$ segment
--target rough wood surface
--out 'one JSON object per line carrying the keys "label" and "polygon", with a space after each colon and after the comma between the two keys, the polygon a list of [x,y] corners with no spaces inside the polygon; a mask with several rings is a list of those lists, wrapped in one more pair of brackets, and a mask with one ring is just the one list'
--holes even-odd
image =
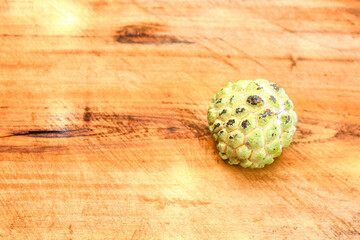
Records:
{"label": "rough wood surface", "polygon": [[[177,0],[87,1],[64,0],[34,1],[0,0],[0,239],[281,239],[360,239],[360,2],[355,0],[246,0],[240,1],[207,0],[191,1]],[[230,80],[265,78],[279,83],[293,100],[299,119],[298,130],[292,145],[271,165],[259,170],[234,168],[223,163],[218,156],[207,127],[206,116],[208,104],[214,93]]]}

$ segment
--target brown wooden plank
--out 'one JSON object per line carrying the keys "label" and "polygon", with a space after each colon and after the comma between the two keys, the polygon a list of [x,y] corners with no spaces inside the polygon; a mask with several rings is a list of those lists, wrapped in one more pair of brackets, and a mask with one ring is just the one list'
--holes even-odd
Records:
{"label": "brown wooden plank", "polygon": [[[213,0],[183,1],[106,0],[24,1],[7,0],[0,2],[0,239],[360,239],[360,161],[360,71],[359,2],[355,0],[290,1],[286,0],[227,1]],[[206,115],[208,104],[214,93],[230,80],[265,78],[279,83],[293,100],[299,119],[298,130],[291,146],[271,165],[263,169],[254,170],[231,167],[220,160],[207,127]]]}

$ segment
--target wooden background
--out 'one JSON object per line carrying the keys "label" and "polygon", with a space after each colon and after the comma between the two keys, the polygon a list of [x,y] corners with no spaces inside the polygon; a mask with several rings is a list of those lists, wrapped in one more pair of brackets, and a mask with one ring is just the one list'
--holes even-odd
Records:
{"label": "wooden background", "polygon": [[[174,0],[89,1],[81,0],[0,0],[0,239],[300,239],[360,239],[360,2],[356,0],[200,0],[196,1]],[[208,130],[206,116],[208,104],[214,93],[230,80],[265,78],[280,84],[293,101],[299,118],[298,130],[291,146],[271,165],[259,170],[243,169],[226,165],[219,158]]]}

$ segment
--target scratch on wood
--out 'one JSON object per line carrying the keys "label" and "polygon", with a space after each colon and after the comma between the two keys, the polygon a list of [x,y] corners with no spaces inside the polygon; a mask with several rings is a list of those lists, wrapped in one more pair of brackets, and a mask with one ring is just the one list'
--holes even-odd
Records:
{"label": "scratch on wood", "polygon": [[144,7],[135,0],[132,0],[132,4],[133,4],[138,8],[142,10],[143,12],[147,13],[156,17],[159,17],[150,11],[145,7]]}
{"label": "scratch on wood", "polygon": [[91,114],[90,109],[89,107],[85,107],[84,112],[83,120],[86,122],[90,122],[91,120]]}
{"label": "scratch on wood", "polygon": [[335,135],[336,138],[340,138],[348,136],[355,137],[356,137],[360,138],[360,126],[357,124],[349,124],[341,126],[337,133]]}
{"label": "scratch on wood", "polygon": [[156,135],[161,138],[170,139],[178,139],[201,138],[210,134],[207,125],[199,119],[189,117],[159,116],[123,115],[118,115],[116,114],[112,115],[97,113],[92,115],[94,120],[100,122],[104,121],[111,124],[101,124],[93,126],[96,128],[103,128],[107,129],[107,134],[134,135],[138,138],[140,137],[144,138]]}
{"label": "scratch on wood", "polygon": [[141,23],[143,24],[128,25],[123,27],[117,31],[116,37],[116,41],[120,43],[137,44],[193,44],[193,42],[185,40],[180,39],[174,36],[163,34],[158,34],[158,32],[165,32],[165,26],[160,24],[154,23]]}
{"label": "scratch on wood", "polygon": [[346,12],[358,18],[360,18],[360,10],[359,10],[355,8],[348,8],[347,7]]}
{"label": "scratch on wood", "polygon": [[[329,123],[321,122],[316,119],[303,117],[299,119],[299,123],[302,123],[297,125],[297,130],[296,136],[292,144],[298,144],[321,143],[337,139],[350,138],[360,138],[360,128],[359,124],[349,123],[338,123],[334,122],[330,124]],[[307,126],[302,124],[305,123],[309,125],[313,125],[319,127],[323,127],[330,130],[326,135],[324,131],[320,134],[313,131],[310,127],[305,127]]]}
{"label": "scratch on wood", "polygon": [[96,2],[91,2],[89,3],[93,9],[95,11],[103,9],[106,6],[110,4],[106,1],[94,1]]}
{"label": "scratch on wood", "polygon": [[69,229],[69,233],[72,234],[73,234],[72,225],[70,224],[68,228]]}
{"label": "scratch on wood", "polygon": [[135,229],[130,239],[131,240],[135,239],[136,234],[138,230],[139,229]]}
{"label": "scratch on wood", "polygon": [[290,68],[290,70],[294,70],[292,69],[295,68],[297,66],[297,62],[298,58],[295,54],[290,54],[289,58],[291,63]]}
{"label": "scratch on wood", "polygon": [[263,16],[264,15],[260,13],[252,8],[248,8],[250,11],[256,14],[269,23],[273,25],[278,27],[285,32],[287,32],[296,36],[298,36],[297,37],[312,43],[325,48],[335,50],[341,52],[343,51],[341,50],[345,50],[347,49],[338,48],[329,46],[325,44],[318,42],[312,40],[300,35],[298,31],[294,30],[293,30],[278,23],[270,19]]}
{"label": "scratch on wood", "polygon": [[154,203],[158,204],[158,208],[161,209],[165,208],[166,206],[173,205],[177,204],[184,208],[187,208],[191,206],[206,205],[208,205],[212,203],[210,202],[198,200],[179,199],[175,199],[159,198],[161,197],[155,198],[149,198],[146,196],[139,196],[139,199],[146,202]]}
{"label": "scratch on wood", "polygon": [[[65,146],[41,146],[27,145],[23,146],[5,145],[1,145],[0,148],[0,153],[10,153],[8,152],[15,153],[34,153],[53,152],[62,152],[66,150],[68,148]],[[1,158],[0,161],[2,160]]]}
{"label": "scratch on wood", "polygon": [[237,70],[239,69],[235,66],[225,58],[221,55],[217,53],[209,48],[202,44],[200,45],[209,52],[210,52],[214,59],[215,59],[224,63],[232,68],[236,70]]}
{"label": "scratch on wood", "polygon": [[268,69],[260,62],[250,55],[244,51],[233,45],[225,41],[221,38],[220,39],[221,41],[233,48],[237,51],[243,54],[244,56],[245,54],[245,58],[251,60],[253,62],[254,62],[269,72],[270,72],[269,69]]}
{"label": "scratch on wood", "polygon": [[[77,38],[89,38],[90,36],[88,35],[53,35],[29,34],[8,34],[4,33],[6,34],[0,34],[0,37],[13,37],[20,38],[25,37],[42,38]],[[91,36],[93,38],[100,38],[96,36],[95,36]]]}

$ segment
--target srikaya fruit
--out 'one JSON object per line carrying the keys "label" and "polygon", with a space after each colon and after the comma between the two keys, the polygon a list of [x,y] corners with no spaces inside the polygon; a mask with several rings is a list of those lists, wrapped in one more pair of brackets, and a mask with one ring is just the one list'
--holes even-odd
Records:
{"label": "srikaya fruit", "polygon": [[214,139],[221,158],[230,165],[239,165],[246,168],[262,168],[265,164],[269,164],[273,163],[275,157],[280,156],[284,147],[289,147],[296,130],[297,120],[297,116],[293,108],[293,104],[282,88],[278,87],[276,83],[272,83],[263,79],[255,80],[241,80],[236,83],[228,83],[225,87],[215,94],[209,107],[208,116],[209,129]]}

